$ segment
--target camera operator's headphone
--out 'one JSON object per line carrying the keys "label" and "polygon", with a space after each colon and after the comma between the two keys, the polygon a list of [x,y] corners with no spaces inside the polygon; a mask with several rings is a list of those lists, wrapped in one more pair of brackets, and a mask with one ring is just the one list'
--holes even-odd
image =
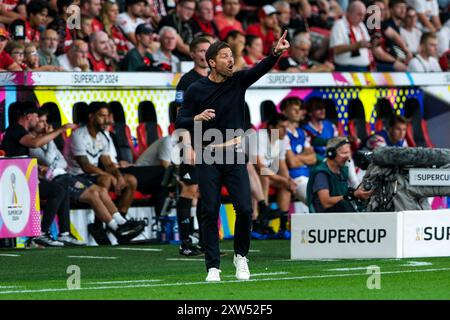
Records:
{"label": "camera operator's headphone", "polygon": [[330,159],[334,159],[337,155],[337,149],[346,144],[350,144],[350,142],[346,137],[345,140],[343,140],[336,145],[337,146],[327,148],[326,151],[326,157]]}

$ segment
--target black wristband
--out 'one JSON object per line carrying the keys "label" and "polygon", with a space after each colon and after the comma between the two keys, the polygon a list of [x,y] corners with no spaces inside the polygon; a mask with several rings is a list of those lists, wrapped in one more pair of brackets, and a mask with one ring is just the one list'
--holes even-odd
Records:
{"label": "black wristband", "polygon": [[355,200],[354,192],[353,190],[349,190],[346,196],[345,194],[343,197],[344,200],[349,201]]}

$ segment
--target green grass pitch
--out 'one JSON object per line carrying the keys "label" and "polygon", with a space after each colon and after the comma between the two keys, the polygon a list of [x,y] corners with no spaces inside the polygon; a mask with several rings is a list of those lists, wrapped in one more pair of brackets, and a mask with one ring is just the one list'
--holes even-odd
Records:
{"label": "green grass pitch", "polygon": [[[27,299],[118,299],[185,300],[282,300],[325,299],[450,299],[450,258],[371,259],[355,260],[290,261],[290,242],[285,240],[252,241],[249,256],[249,265],[252,276],[251,281],[237,281],[234,276],[232,240],[221,241],[221,249],[227,253],[222,258],[222,283],[205,283],[206,272],[203,257],[189,258],[179,255],[177,245],[141,245],[88,247],[84,248],[0,249],[0,264],[2,268],[0,275],[0,299],[18,300]],[[380,268],[380,289],[368,289],[367,283],[374,283],[367,272],[367,267],[374,265]],[[66,283],[76,286],[70,266],[80,271],[80,289],[69,289]]]}

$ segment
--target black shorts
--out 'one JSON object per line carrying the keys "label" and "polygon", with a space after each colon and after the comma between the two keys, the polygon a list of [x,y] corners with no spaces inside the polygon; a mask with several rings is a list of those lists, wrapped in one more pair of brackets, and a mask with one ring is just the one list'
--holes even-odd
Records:
{"label": "black shorts", "polygon": [[90,187],[94,183],[89,180],[81,176],[77,176],[68,174],[59,175],[52,180],[63,186],[68,188],[70,198],[78,201],[82,193]]}
{"label": "black shorts", "polygon": [[185,164],[181,163],[179,167],[179,176],[181,181],[187,185],[194,185],[198,184],[197,167],[195,166]]}

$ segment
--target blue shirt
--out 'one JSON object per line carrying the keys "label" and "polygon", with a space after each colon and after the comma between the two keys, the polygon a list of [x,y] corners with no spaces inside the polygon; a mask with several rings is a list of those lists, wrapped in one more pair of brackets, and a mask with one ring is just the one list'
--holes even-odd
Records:
{"label": "blue shirt", "polygon": [[[303,128],[308,134],[315,137],[319,137],[323,139],[330,139],[334,137],[335,135],[335,128],[332,122],[327,120],[322,121],[323,125],[321,133],[317,131],[314,127],[312,127],[310,123],[304,125]],[[326,153],[326,147],[324,146],[314,146],[314,149],[317,154],[323,157],[325,157]]]}
{"label": "blue shirt", "polygon": [[[306,139],[306,133],[300,128],[296,129],[297,136],[296,136],[288,130],[287,134],[290,141],[291,149],[294,154],[301,154],[303,151],[307,142]],[[309,177],[310,168],[306,165],[295,168],[290,168],[289,171],[290,176],[295,179],[295,178],[303,176]]]}

